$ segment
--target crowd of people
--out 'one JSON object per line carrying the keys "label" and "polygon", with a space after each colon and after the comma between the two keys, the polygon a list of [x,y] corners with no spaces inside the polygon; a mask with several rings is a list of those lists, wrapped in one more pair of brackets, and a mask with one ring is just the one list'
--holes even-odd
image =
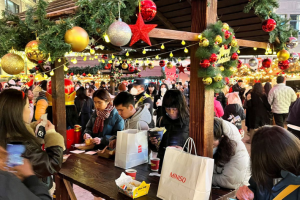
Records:
{"label": "crowd of people", "polygon": [[[274,198],[289,185],[300,185],[300,179],[300,113],[300,101],[293,90],[285,84],[285,77],[277,76],[277,85],[255,83],[251,88],[243,88],[243,80],[240,80],[228,90],[215,94],[215,106],[213,154],[215,165],[212,180],[213,185],[230,189],[238,189],[237,199],[252,199],[265,200]],[[103,81],[98,89],[93,82],[81,84],[80,82],[72,83],[72,89],[76,94],[75,101],[66,103],[66,120],[68,129],[73,129],[76,123],[82,127],[82,140],[90,139],[95,145],[95,149],[103,149],[107,146],[112,149],[116,148],[117,132],[126,129],[137,129],[148,130],[155,127],[165,127],[166,131],[163,136],[156,154],[160,160],[159,173],[162,168],[166,147],[171,146],[182,149],[189,136],[190,121],[189,114],[189,81],[183,84],[169,83],[152,83],[145,84],[145,79],[137,79],[131,84],[123,82],[118,85],[114,94],[109,93],[109,86]],[[34,83],[20,87],[15,83],[9,83],[12,89],[6,88],[0,94],[0,127],[2,131],[0,135],[0,153],[7,155],[5,148],[12,141],[21,141],[26,146],[24,168],[15,168],[14,172],[20,180],[12,177],[5,167],[6,156],[0,157],[0,176],[10,179],[17,187],[21,187],[24,194],[31,193],[37,199],[49,199],[49,195],[42,192],[53,187],[51,176],[61,168],[63,152],[65,148],[62,136],[56,132],[50,117],[45,128],[45,134],[40,138],[35,132],[36,127],[41,121],[41,116],[46,113],[51,116],[52,110],[48,108],[52,106],[47,90],[49,86],[47,81],[42,81],[34,87]],[[246,143],[251,143],[251,153],[250,156],[243,141],[244,134],[248,134],[250,138]],[[289,194],[290,199],[300,199],[299,190],[297,188]],[[149,137],[149,143],[157,145],[159,140]],[[30,184],[43,188],[39,194]],[[37,178],[43,181],[41,185],[36,182]],[[247,129],[243,129],[244,122]]]}

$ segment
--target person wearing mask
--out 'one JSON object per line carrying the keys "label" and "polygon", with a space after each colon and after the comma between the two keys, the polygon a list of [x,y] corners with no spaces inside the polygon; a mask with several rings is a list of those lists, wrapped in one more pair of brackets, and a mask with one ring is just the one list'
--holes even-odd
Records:
{"label": "person wearing mask", "polygon": [[[300,166],[299,162],[300,154],[300,140],[296,138],[293,134],[281,127],[277,126],[265,126],[261,128],[254,134],[251,146],[251,172],[252,176],[249,181],[249,186],[243,186],[238,189],[237,194],[237,199],[242,200],[246,199],[249,200],[273,200],[276,196],[277,199],[292,200],[300,200],[300,188],[294,186],[300,185]],[[286,194],[283,195],[285,189],[287,189]],[[280,194],[284,196],[279,196]]]}
{"label": "person wearing mask", "polygon": [[[153,102],[150,95],[148,95],[145,91],[144,79],[136,79],[134,85],[133,83],[133,87],[130,91],[130,95],[131,93],[135,98],[135,108],[142,107],[140,106],[145,105],[148,109],[152,117],[153,113]],[[149,123],[149,128],[154,128],[154,123],[153,118],[150,124]]]}
{"label": "person wearing mask", "polygon": [[[136,109],[134,106],[135,106],[134,97],[130,94],[127,92],[121,92],[116,96],[114,100],[114,104],[119,114],[125,121],[125,130],[128,129],[135,129],[148,130],[149,128],[148,124],[152,123],[151,122],[151,115],[147,107],[145,106],[144,105]],[[111,143],[109,147],[113,149],[114,147],[115,149],[115,142]]]}
{"label": "person wearing mask", "polygon": [[212,184],[216,186],[229,189],[237,189],[241,185],[247,185],[251,175],[250,172],[250,157],[246,148],[243,142],[240,134],[237,128],[231,123],[219,118],[214,118],[214,136],[213,149],[214,167],[214,171],[212,180]]}
{"label": "person wearing mask", "polygon": [[287,116],[289,111],[289,108],[292,103],[296,101],[297,97],[295,92],[294,91],[291,87],[285,85],[285,78],[282,76],[278,76],[277,79],[277,85],[274,86],[269,93],[268,97],[268,101],[272,108],[272,111],[276,125],[283,127]]}
{"label": "person wearing mask", "polygon": [[157,95],[156,84],[152,82],[151,81],[148,85],[146,92],[149,96],[150,95],[152,102],[154,101],[154,97]]}
{"label": "person wearing mask", "polygon": [[[30,124],[27,123],[30,117],[30,110],[28,98],[24,92],[13,89],[7,89],[0,94],[0,146],[5,147],[9,141],[22,141],[26,149],[22,156],[30,161],[32,165],[34,173],[40,178],[42,178],[43,182],[48,185],[49,189],[52,187],[52,182],[51,175],[58,172],[61,167],[63,159],[63,151],[65,150],[64,139],[60,134],[56,132],[53,124],[48,120],[45,129],[45,133],[36,135],[34,131],[36,127],[41,121],[34,122]],[[44,144],[45,151],[42,150],[41,144]]]}
{"label": "person wearing mask", "polygon": [[161,85],[159,89],[158,94],[157,96],[156,94],[154,101],[153,108],[156,109],[157,119],[158,119],[162,116],[163,116],[164,111],[162,107],[163,98],[165,94],[168,90],[168,85],[164,83],[162,84]]}
{"label": "person wearing mask", "polygon": [[272,86],[270,82],[266,82],[264,86],[264,91],[267,97],[268,97],[270,90],[271,92]]}
{"label": "person wearing mask", "polygon": [[300,99],[297,99],[290,107],[288,116],[287,121],[287,129],[292,133],[300,140],[300,117],[299,119],[300,113]]}
{"label": "person wearing mask", "polygon": [[93,142],[96,146],[95,145],[95,149],[103,149],[109,145],[110,140],[112,136],[117,136],[117,132],[124,129],[124,121],[114,106],[112,105],[110,95],[107,90],[101,89],[95,92],[93,96],[94,105],[96,109],[92,115],[86,126],[86,128],[83,133],[84,133],[83,138],[84,140],[88,138],[93,138]]}
{"label": "person wearing mask", "polygon": [[8,153],[4,149],[3,147],[0,147],[0,199],[11,200],[21,199],[24,200],[52,200],[49,194],[47,187],[40,182],[37,176],[35,176],[34,172],[30,163],[27,159],[23,159],[23,165],[16,166],[11,169],[12,173],[6,170],[7,166],[6,165],[8,157]]}
{"label": "person wearing mask", "polygon": [[232,92],[239,92],[239,96],[242,102],[243,102],[244,98],[244,96],[243,96],[245,92],[245,88],[242,87],[243,81],[244,80],[238,80],[238,82],[234,85],[232,87]]}
{"label": "person wearing mask", "polygon": [[225,107],[224,112],[223,119],[228,121],[235,125],[238,129],[238,130],[242,130],[242,120],[246,119],[245,118],[245,115],[241,100],[238,92],[234,92],[232,93],[228,93],[226,96],[228,100],[228,105]]}
{"label": "person wearing mask", "polygon": [[91,98],[92,98],[95,91],[90,87],[89,83],[86,83],[85,86],[86,91],[86,95]]}
{"label": "person wearing mask", "polygon": [[[163,164],[164,157],[167,146],[183,147],[186,141],[189,136],[189,109],[187,105],[184,97],[182,93],[178,90],[168,90],[164,96],[162,106],[163,111],[163,116],[158,119],[157,127],[165,127],[166,131],[163,136],[160,144],[157,157],[160,158],[159,172],[161,171]],[[151,143],[155,145],[159,142],[154,136],[153,138],[149,138]]]}
{"label": "person wearing mask", "polygon": [[81,86],[81,85],[77,83],[75,86],[75,91],[77,91]]}
{"label": "person wearing mask", "polygon": [[266,95],[263,90],[262,84],[260,83],[255,83],[252,92],[247,95],[247,112],[249,112],[249,122],[250,136],[250,140],[246,142],[250,143],[252,138],[254,134],[255,129],[256,129],[265,125],[270,125],[270,121],[271,123],[269,112],[271,111],[271,107],[269,103]]}
{"label": "person wearing mask", "polygon": [[91,117],[92,114],[94,109],[94,103],[92,99],[87,96],[83,87],[80,87],[76,92],[75,104],[76,108],[79,118],[79,123],[81,126],[83,131],[84,130],[86,129],[86,125]]}

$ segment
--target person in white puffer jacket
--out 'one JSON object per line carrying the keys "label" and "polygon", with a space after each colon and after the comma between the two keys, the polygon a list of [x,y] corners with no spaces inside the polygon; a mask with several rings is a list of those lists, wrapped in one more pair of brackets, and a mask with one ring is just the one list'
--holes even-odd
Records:
{"label": "person in white puffer jacket", "polygon": [[243,185],[249,185],[248,181],[249,181],[251,175],[250,168],[250,157],[246,148],[244,144],[241,139],[241,136],[238,130],[234,125],[227,121],[223,120],[219,118],[214,118],[214,138],[213,149],[214,155],[213,157],[215,161],[213,179],[212,181],[213,185],[229,189],[236,189]]}

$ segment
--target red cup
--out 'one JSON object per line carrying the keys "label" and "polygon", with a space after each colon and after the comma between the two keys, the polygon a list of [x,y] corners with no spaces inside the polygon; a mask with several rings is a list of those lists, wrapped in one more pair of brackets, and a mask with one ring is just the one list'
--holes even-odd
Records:
{"label": "red cup", "polygon": [[132,179],[134,179],[135,181],[136,177],[137,170],[133,169],[127,169],[126,171],[125,169],[125,174],[132,177]]}
{"label": "red cup", "polygon": [[151,170],[154,171],[158,171],[159,170],[159,166],[160,160],[159,158],[154,158],[152,159],[151,160]]}

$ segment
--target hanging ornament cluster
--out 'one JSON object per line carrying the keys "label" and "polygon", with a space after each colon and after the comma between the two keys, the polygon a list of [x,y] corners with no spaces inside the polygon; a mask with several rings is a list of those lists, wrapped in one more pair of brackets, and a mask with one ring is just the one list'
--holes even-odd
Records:
{"label": "hanging ornament cluster", "polygon": [[143,0],[141,3],[140,12],[142,17],[145,22],[149,22],[149,21],[153,20],[157,12],[157,8],[156,5],[153,1],[149,0]]}
{"label": "hanging ornament cluster", "polygon": [[271,32],[272,31],[276,28],[277,24],[275,20],[273,19],[268,19],[264,21],[263,20],[262,27],[263,31],[267,32]]}
{"label": "hanging ornament cluster", "polygon": [[89,43],[89,37],[87,33],[83,28],[76,26],[71,29],[66,31],[64,38],[66,43],[70,44],[73,52],[80,52],[84,50],[88,45]]}
{"label": "hanging ornament cluster", "polygon": [[130,27],[126,23],[122,22],[121,17],[120,19],[116,21],[110,25],[107,31],[107,34],[109,38],[111,43],[116,46],[123,46],[129,43],[130,39],[131,39],[132,33]]}

